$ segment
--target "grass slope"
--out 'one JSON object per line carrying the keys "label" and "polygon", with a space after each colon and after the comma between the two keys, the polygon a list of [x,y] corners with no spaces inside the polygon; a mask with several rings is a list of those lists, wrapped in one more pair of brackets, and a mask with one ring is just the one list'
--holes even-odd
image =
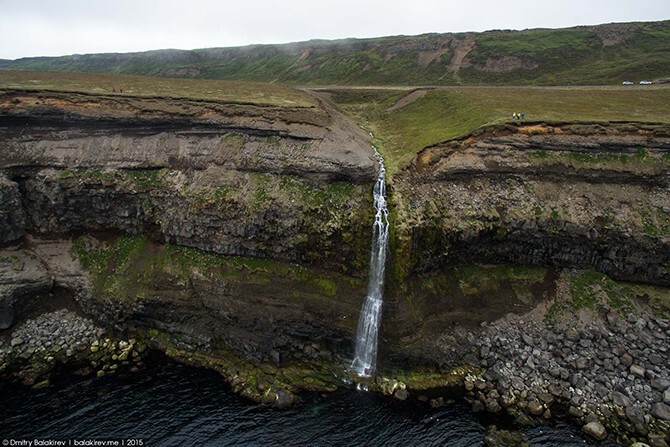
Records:
{"label": "grass slope", "polygon": [[386,157],[390,172],[394,172],[405,163],[409,162],[419,150],[436,143],[469,134],[482,126],[510,122],[512,113],[525,111],[527,121],[629,121],[663,123],[670,123],[670,86],[627,87],[447,87],[430,90],[422,97],[399,108],[394,107],[400,99],[409,94],[411,90],[393,89],[354,89],[330,90],[330,97],[357,121],[376,135],[380,148]]}
{"label": "grass slope", "polygon": [[[583,27],[554,30],[530,30],[517,33],[501,32],[487,32],[478,36],[476,50],[469,56],[473,65],[463,70],[462,76],[472,83],[565,85],[585,85],[619,83],[625,80],[670,76],[670,27],[667,21],[632,25],[604,25],[600,27]],[[478,70],[489,59],[496,59],[502,56],[514,57],[523,62],[537,64],[534,68],[512,70],[503,72]]]}
{"label": "grass slope", "polygon": [[[186,77],[325,85],[444,85],[467,84],[524,85],[567,85],[618,84],[627,79],[636,81],[670,76],[670,21],[616,24],[560,29],[540,29],[520,31],[492,31],[481,33],[439,34],[330,41],[313,41],[281,45],[258,45],[243,47],[191,50],[165,50],[140,53],[75,55],[71,56],[26,58],[13,61],[0,61],[0,67],[16,69],[121,73],[156,76]],[[461,65],[459,56],[466,53],[466,57]]]}
{"label": "grass slope", "polygon": [[76,73],[33,71],[0,70],[0,88],[62,91],[95,94],[112,94],[112,88],[124,87],[124,95],[151,97],[167,97],[212,100],[289,107],[311,107],[315,105],[313,98],[305,93],[289,87],[275,84],[234,81],[182,79],[124,75],[118,74]]}

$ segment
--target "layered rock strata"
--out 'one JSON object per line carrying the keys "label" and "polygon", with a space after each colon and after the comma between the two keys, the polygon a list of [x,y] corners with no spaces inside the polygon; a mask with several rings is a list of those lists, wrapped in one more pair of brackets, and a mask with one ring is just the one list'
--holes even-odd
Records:
{"label": "layered rock strata", "polygon": [[670,196],[667,189],[670,176],[670,130],[667,125],[610,124],[536,124],[487,128],[470,137],[427,148],[418,154],[412,166],[401,174],[395,187],[401,222],[406,225],[404,235],[413,248],[410,269],[425,271],[445,265],[472,262],[593,268],[620,279],[669,285],[670,235]]}
{"label": "layered rock strata", "polygon": [[[280,406],[291,404],[298,390],[327,390],[338,384],[350,354],[367,271],[371,218],[371,188],[376,168],[367,135],[325,103],[312,99],[292,106],[18,91],[4,91],[0,97],[0,205],[0,323],[12,333],[34,326],[35,312],[57,311],[59,297],[68,296],[73,306],[112,332],[126,332],[181,361],[218,369],[241,395]],[[387,293],[380,339],[380,371],[394,379],[373,378],[370,385],[402,400],[417,398],[438,406],[465,381],[473,398],[494,413],[506,409],[521,420],[566,408],[588,426],[653,439],[667,437],[660,391],[648,392],[652,380],[665,379],[663,341],[615,340],[643,322],[647,330],[667,338],[666,319],[645,314],[647,307],[666,314],[670,269],[670,197],[668,193],[670,130],[667,126],[626,123],[521,123],[484,129],[471,136],[424,149],[408,167],[395,174],[389,186],[392,224]],[[609,362],[581,369],[583,353],[602,355]],[[532,312],[530,325],[515,332],[517,321],[505,315]],[[621,395],[602,396],[598,370]],[[643,412],[644,426],[623,419],[628,407]],[[579,339],[561,338],[561,332],[580,324]],[[619,331],[608,325],[615,314],[629,326]],[[588,325],[579,319],[585,315],[606,320]],[[528,386],[517,391],[513,383],[531,378]]]}
{"label": "layered rock strata", "polygon": [[[474,373],[466,385],[481,409],[493,412],[508,411],[522,422],[570,410],[583,424],[596,423],[623,439],[667,442],[668,426],[663,417],[662,381],[668,379],[667,324],[670,271],[670,128],[666,125],[623,123],[523,123],[486,128],[470,136],[423,149],[408,168],[395,175],[392,190],[397,230],[391,268],[397,288],[387,299],[386,340],[383,351],[390,374],[402,378],[405,364],[417,369],[429,363],[442,373],[464,363],[483,368],[482,375]],[[491,321],[509,321],[505,315],[530,313],[522,320],[488,326]],[[641,416],[631,421],[626,410]],[[611,318],[621,322],[621,327],[612,326]],[[650,306],[658,316],[649,316]]]}
{"label": "layered rock strata", "polygon": [[254,399],[285,404],[298,389],[322,389],[332,387],[332,367],[339,367],[350,348],[368,257],[371,198],[369,192],[377,167],[365,133],[327,106],[307,97],[299,107],[131,97],[104,97],[66,93],[4,91],[1,97],[0,187],[2,242],[5,246],[0,259],[1,314],[3,325],[19,331],[34,312],[44,311],[58,290],[70,295],[79,309],[113,331],[127,331],[182,361],[218,368],[240,393]]}

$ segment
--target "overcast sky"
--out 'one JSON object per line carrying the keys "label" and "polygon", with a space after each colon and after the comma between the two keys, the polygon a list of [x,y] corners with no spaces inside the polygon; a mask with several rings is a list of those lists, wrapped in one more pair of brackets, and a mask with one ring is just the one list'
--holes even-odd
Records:
{"label": "overcast sky", "polygon": [[371,37],[402,34],[411,35],[429,32],[455,32],[497,29],[554,28],[614,22],[670,20],[670,0],[461,0],[336,0],[330,1],[308,0],[108,0],[0,0],[0,58],[11,59],[30,56],[50,56],[80,53],[123,52],[170,48],[187,49],[244,45],[256,43],[282,43],[320,38]]}

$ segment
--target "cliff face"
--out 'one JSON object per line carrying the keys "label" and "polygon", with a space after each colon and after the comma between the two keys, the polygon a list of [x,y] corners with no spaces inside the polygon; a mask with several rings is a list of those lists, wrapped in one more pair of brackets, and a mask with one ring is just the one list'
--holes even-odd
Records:
{"label": "cliff face", "polygon": [[345,180],[360,183],[370,181],[374,174],[374,159],[369,156],[366,135],[334,110],[325,108],[315,100],[311,106],[283,106],[233,103],[220,101],[132,97],[103,97],[70,93],[38,93],[6,91],[0,96],[3,130],[2,168],[38,166],[77,168],[155,169],[164,168],[202,170],[215,166],[238,171],[302,175],[316,181]]}
{"label": "cliff face", "polygon": [[594,269],[617,279],[666,286],[670,285],[670,196],[667,189],[670,170],[670,129],[663,125],[611,124],[554,124],[536,123],[486,128],[466,138],[426,148],[417,155],[413,164],[394,177],[393,200],[398,225],[392,267],[400,291],[391,292],[387,322],[395,331],[387,352],[399,362],[413,361],[417,352],[440,363],[448,353],[434,354],[435,334],[454,333],[455,325],[474,325],[499,318],[508,312],[530,311],[538,302],[555,299],[563,269]]}
{"label": "cliff face", "polygon": [[[216,365],[230,381],[243,374],[239,391],[258,399],[259,389],[242,390],[260,374],[252,364],[276,370],[267,380],[282,389],[295,390],[303,376],[330,370],[350,349],[368,260],[371,190],[377,167],[366,134],[326,105],[314,99],[311,106],[286,106],[126,97],[94,97],[80,94],[6,91],[0,97],[0,162],[1,244],[9,245],[0,258],[0,316],[6,327],[22,320],[31,310],[47,304],[56,288],[75,300],[83,311],[105,325],[143,334],[179,358],[179,351],[203,356],[194,363]],[[288,368],[297,361],[317,366],[292,373],[290,380],[277,377],[276,368]]]}
{"label": "cliff face", "polygon": [[[372,218],[371,190],[377,168],[367,135],[327,104],[313,98],[302,105],[272,105],[41,92],[5,91],[0,97],[0,296],[0,323],[5,328],[21,322],[30,312],[64,296],[102,324],[139,335],[178,359],[220,370],[240,393],[258,400],[278,401],[299,390],[330,388],[351,354],[358,315],[365,292]],[[379,364],[382,370],[434,367],[446,371],[464,364],[478,364],[473,352],[480,324],[562,299],[577,310],[576,296],[587,287],[616,305],[647,293],[632,286],[623,291],[594,269],[617,279],[668,287],[670,275],[670,197],[668,193],[670,129],[662,125],[616,124],[522,124],[485,128],[474,135],[423,149],[409,167],[395,174],[389,186],[392,228]],[[607,294],[616,288],[616,301]]]}
{"label": "cliff face", "polygon": [[19,190],[23,210],[8,206],[1,220],[9,229],[3,232],[3,241],[12,241],[23,234],[23,218],[33,234],[53,235],[90,231],[118,231],[133,234],[149,234],[153,239],[202,248],[219,254],[261,256],[293,261],[320,262],[344,269],[364,263],[354,251],[357,247],[339,254],[347,263],[333,257],[333,245],[344,232],[351,240],[361,233],[357,225],[364,214],[349,216],[351,210],[369,199],[358,191],[373,180],[376,167],[365,134],[332,111],[321,107],[283,108],[248,105],[178,101],[181,112],[172,110],[175,104],[140,98],[91,100],[84,95],[56,94],[39,96],[18,92],[7,92],[1,99],[3,131],[1,165],[5,173],[2,199],[9,205],[17,202]]}
{"label": "cliff face", "polygon": [[[667,126],[617,125],[532,124],[487,129],[466,139],[428,148],[418,154],[413,165],[400,176],[396,189],[402,207],[399,211],[409,224],[414,245],[420,247],[421,254],[415,252],[413,270],[422,271],[437,268],[441,265],[468,262],[501,263],[592,268],[621,279],[669,285],[667,271],[670,256],[668,216],[670,205],[667,188],[670,177],[670,130]],[[439,239],[442,243],[434,245],[415,242],[425,238]]]}
{"label": "cliff face", "polygon": [[17,184],[8,180],[7,178],[0,176],[0,236],[0,242],[14,241],[22,237],[25,232],[25,215],[22,209],[19,189]]}

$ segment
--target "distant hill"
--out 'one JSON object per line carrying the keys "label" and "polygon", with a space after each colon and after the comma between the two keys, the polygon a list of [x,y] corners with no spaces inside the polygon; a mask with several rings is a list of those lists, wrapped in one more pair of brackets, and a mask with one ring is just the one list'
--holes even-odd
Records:
{"label": "distant hill", "polygon": [[519,31],[500,30],[477,33],[428,34],[422,35],[328,41],[317,40],[287,44],[189,50],[164,50],[135,53],[116,53],[24,58],[11,61],[0,60],[0,68],[135,74],[144,75],[329,85],[429,85],[488,84],[547,85],[618,84],[625,80],[655,79],[670,76],[670,20],[657,22],[620,23],[559,29],[538,29]]}

